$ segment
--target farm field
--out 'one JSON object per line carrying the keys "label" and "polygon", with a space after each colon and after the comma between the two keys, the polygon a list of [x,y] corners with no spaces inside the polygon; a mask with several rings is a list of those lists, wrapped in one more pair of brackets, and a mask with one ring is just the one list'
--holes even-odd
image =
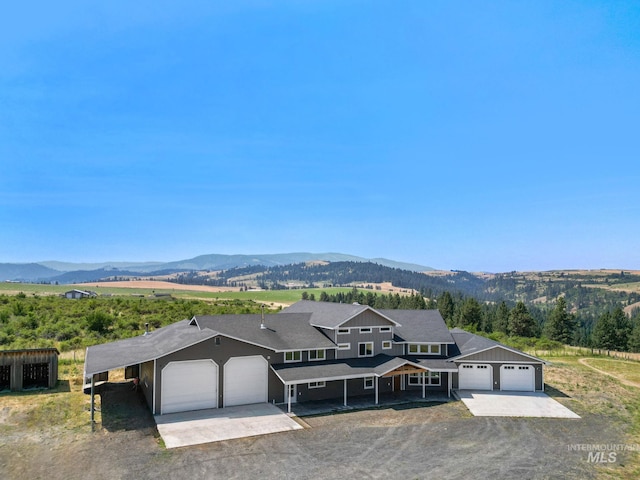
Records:
{"label": "farm field", "polygon": [[239,288],[225,287],[216,287],[193,285],[184,285],[159,281],[125,281],[123,282],[104,282],[70,285],[31,284],[25,283],[0,283],[0,295],[15,295],[19,293],[42,295],[60,295],[72,289],[90,290],[95,292],[99,295],[127,296],[136,295],[150,296],[156,294],[169,294],[177,298],[212,300],[216,299],[241,300],[250,300],[277,305],[288,305],[300,300],[304,291],[312,293],[318,298],[320,293],[324,291],[331,295],[340,292],[349,292],[351,287],[312,288],[306,289],[287,290],[239,291]]}

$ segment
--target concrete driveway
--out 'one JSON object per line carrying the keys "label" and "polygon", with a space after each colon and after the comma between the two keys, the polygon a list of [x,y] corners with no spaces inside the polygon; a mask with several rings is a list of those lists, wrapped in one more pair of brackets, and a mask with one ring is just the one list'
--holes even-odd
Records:
{"label": "concrete driveway", "polygon": [[158,430],[165,443],[166,448],[173,448],[215,442],[226,440],[300,429],[304,428],[277,407],[267,403],[249,405],[160,415],[154,416]]}
{"label": "concrete driveway", "polygon": [[474,416],[487,416],[528,417],[575,418],[580,418],[578,415],[544,393],[540,392],[516,392],[458,390],[456,394]]}

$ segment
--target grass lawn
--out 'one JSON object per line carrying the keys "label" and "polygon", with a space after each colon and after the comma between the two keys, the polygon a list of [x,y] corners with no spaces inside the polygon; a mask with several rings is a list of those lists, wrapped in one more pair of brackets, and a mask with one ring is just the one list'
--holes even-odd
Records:
{"label": "grass lawn", "polygon": [[640,362],[603,358],[590,358],[585,360],[590,366],[606,372],[617,377],[640,385]]}

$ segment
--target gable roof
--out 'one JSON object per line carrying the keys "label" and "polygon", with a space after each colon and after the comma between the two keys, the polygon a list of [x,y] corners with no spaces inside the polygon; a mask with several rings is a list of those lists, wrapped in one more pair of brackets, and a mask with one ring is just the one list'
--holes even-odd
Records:
{"label": "gable roof", "polygon": [[282,310],[283,312],[292,313],[311,313],[310,324],[314,326],[329,329],[336,329],[353,318],[365,311],[369,310],[380,316],[395,326],[400,325],[395,320],[366,305],[354,304],[348,304],[328,302],[321,302],[302,300]]}
{"label": "gable roof", "polygon": [[454,340],[443,318],[438,310],[380,310],[380,312],[386,316],[395,319],[399,324],[395,329],[395,335],[394,342],[399,343],[430,343],[453,344]]}
{"label": "gable roof", "polygon": [[274,315],[265,315],[264,320],[265,329],[261,328],[262,318],[260,314],[249,314],[202,316],[194,317],[192,321],[196,323],[200,329],[209,329],[231,338],[263,347],[279,352],[292,350],[325,349],[337,348],[337,345],[317,329],[309,324],[311,313],[281,313]]}
{"label": "gable roof", "polygon": [[91,375],[146,362],[185,348],[216,336],[217,332],[210,330],[202,330],[189,325],[189,320],[184,320],[158,329],[149,334],[103,344],[88,347],[85,356],[85,377]]}
{"label": "gable roof", "polygon": [[538,362],[547,363],[546,361],[531,355],[525,353],[521,351],[485,337],[480,336],[463,330],[459,328],[454,328],[450,331],[455,341],[456,346],[450,352],[452,356],[449,361],[459,360],[469,356],[473,355],[495,348],[501,348],[514,353],[531,359]]}

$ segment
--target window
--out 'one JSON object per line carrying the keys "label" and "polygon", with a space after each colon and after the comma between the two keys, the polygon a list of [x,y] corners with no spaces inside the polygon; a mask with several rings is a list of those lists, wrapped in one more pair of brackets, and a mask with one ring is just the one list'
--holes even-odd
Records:
{"label": "window", "polygon": [[[440,386],[440,372],[425,372],[424,377],[426,387],[427,386]],[[422,386],[422,373],[413,373],[409,375],[409,385]]]}
{"label": "window", "polygon": [[292,362],[300,362],[301,360],[301,351],[292,351],[290,352],[285,352],[285,363]]}
{"label": "window", "polygon": [[380,327],[379,330],[379,332],[383,333],[384,332],[389,332],[391,331],[391,327]]}
{"label": "window", "polygon": [[374,387],[374,377],[365,377],[364,380],[364,389],[373,389]]}
{"label": "window", "polygon": [[352,347],[350,347],[350,343],[339,343],[338,345],[338,349],[341,350],[348,350]]}
{"label": "window", "polygon": [[408,350],[409,354],[431,354],[435,355],[440,354],[441,349],[439,344],[430,344],[432,345],[424,344],[408,344]]}
{"label": "window", "polygon": [[392,342],[390,341],[383,341],[382,344],[382,349],[391,349],[392,347]]}
{"label": "window", "polygon": [[341,328],[336,332],[340,335],[344,334],[348,334],[350,333],[350,329],[348,328]]}
{"label": "window", "polygon": [[359,331],[361,334],[364,333],[370,333],[372,332],[372,328],[370,327],[363,327],[359,329]]}
{"label": "window", "polygon": [[319,381],[315,382],[309,382],[308,384],[308,388],[310,389],[319,388],[323,388],[326,386],[326,382],[324,381]]}
{"label": "window", "polygon": [[373,342],[362,342],[364,343],[359,343],[359,357],[369,357],[373,356]]}
{"label": "window", "polygon": [[310,350],[309,353],[309,361],[325,360],[325,352],[324,348],[319,350]]}

